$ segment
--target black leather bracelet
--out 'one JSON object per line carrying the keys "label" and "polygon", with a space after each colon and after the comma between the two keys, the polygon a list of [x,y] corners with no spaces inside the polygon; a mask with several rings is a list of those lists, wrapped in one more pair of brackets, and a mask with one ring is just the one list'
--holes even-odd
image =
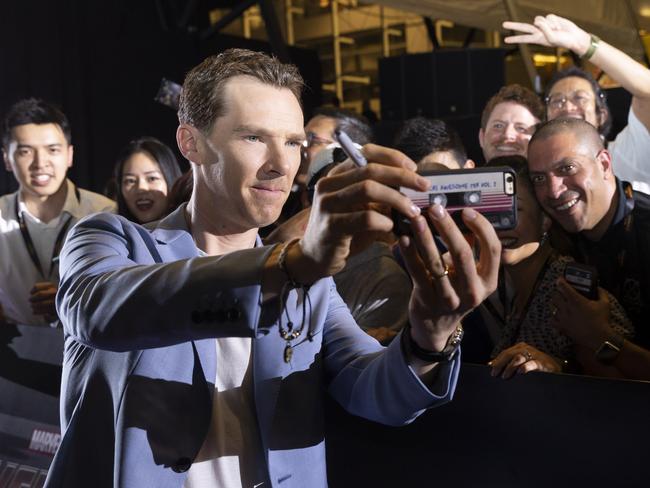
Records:
{"label": "black leather bracelet", "polygon": [[292,288],[301,288],[305,287],[305,285],[294,280],[292,276],[287,268],[286,263],[286,259],[288,254],[291,247],[299,242],[301,238],[293,238],[282,245],[278,259],[277,263],[278,267],[286,276],[288,282]]}
{"label": "black leather bracelet", "polygon": [[409,352],[414,356],[419,359],[426,362],[447,362],[452,360],[456,355],[459,349],[464,333],[462,326],[460,324],[451,335],[442,351],[433,351],[422,348],[412,338],[410,325],[404,329],[402,336],[402,340],[407,352]]}

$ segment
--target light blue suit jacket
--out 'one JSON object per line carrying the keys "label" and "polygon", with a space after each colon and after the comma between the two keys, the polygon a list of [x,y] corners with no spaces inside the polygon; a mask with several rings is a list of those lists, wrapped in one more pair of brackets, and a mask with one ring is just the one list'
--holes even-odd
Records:
{"label": "light blue suit jacket", "polygon": [[[61,404],[62,441],[47,478],[46,487],[181,487],[192,462],[201,447],[210,422],[212,396],[216,374],[215,337],[252,337],[252,362],[255,406],[269,479],[273,487],[318,487],[327,485],[323,425],[323,395],[326,390],[351,413],[386,424],[399,425],[411,422],[425,409],[451,400],[458,373],[458,359],[441,367],[435,385],[428,390],[406,364],[398,339],[385,349],[358,328],[330,279],[319,280],[309,291],[308,324],[298,340],[290,364],[283,361],[284,342],[278,334],[279,303],[262,303],[260,288],[261,269],[272,248],[265,246],[217,257],[201,257],[186,226],[182,207],[150,230],[112,214],[98,214],[81,221],[70,233],[60,257],[61,281],[56,304],[64,326],[65,340]],[[286,309],[294,323],[300,323],[303,311],[292,291]]]}

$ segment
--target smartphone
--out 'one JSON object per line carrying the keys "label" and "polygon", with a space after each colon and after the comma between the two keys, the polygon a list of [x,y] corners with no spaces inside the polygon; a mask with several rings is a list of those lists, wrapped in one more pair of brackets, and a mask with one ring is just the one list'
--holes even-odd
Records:
{"label": "smartphone", "polygon": [[566,265],[564,273],[564,279],[575,289],[584,296],[592,300],[598,300],[598,274],[597,269],[593,266],[575,262],[571,262]]}
{"label": "smartphone", "polygon": [[[434,204],[439,204],[444,207],[463,232],[468,231],[461,217],[461,210],[466,207],[472,208],[483,215],[493,226],[497,230],[513,229],[517,224],[516,173],[511,167],[495,167],[423,172],[419,173],[431,181],[431,186],[430,190],[423,192],[404,187],[400,188],[401,193],[410,198],[412,202],[423,210]],[[410,226],[408,218],[393,210],[394,231],[399,235],[410,234]],[[437,231],[431,226],[433,233]]]}

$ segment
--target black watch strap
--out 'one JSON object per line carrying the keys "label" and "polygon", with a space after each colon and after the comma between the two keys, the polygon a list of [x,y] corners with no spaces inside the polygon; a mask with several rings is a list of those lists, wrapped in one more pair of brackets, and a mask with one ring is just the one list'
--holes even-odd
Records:
{"label": "black watch strap", "polygon": [[421,360],[428,362],[449,362],[455,357],[459,349],[464,333],[463,326],[459,325],[450,336],[445,346],[442,351],[432,351],[422,348],[413,339],[411,333],[410,326],[407,326],[403,332],[402,340],[406,342],[408,350],[412,355]]}

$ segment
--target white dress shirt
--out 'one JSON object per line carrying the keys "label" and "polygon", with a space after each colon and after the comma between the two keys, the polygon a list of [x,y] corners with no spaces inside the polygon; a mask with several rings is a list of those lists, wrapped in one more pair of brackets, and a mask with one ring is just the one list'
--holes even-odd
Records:
{"label": "white dress shirt", "polygon": [[614,173],[619,179],[630,182],[635,190],[650,194],[650,132],[636,116],[632,107],[630,107],[628,118],[628,124],[607,147],[612,156],[612,162]]}

